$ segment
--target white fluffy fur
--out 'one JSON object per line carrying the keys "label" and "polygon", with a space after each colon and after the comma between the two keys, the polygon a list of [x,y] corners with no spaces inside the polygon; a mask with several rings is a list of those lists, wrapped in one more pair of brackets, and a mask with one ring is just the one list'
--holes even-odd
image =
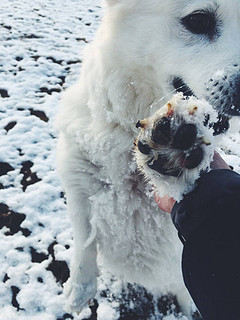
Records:
{"label": "white fluffy fur", "polygon": [[[240,41],[236,41],[231,52],[220,53],[221,45],[213,42],[211,46],[194,39],[180,26],[179,19],[192,11],[217,6],[225,13],[225,18],[232,30],[231,37],[238,37],[236,12],[239,8],[239,1],[231,1],[232,12],[229,8],[227,0],[165,0],[106,0],[105,16],[95,39],[86,49],[79,83],[67,90],[63,98],[61,110],[57,119],[57,128],[60,133],[57,158],[58,169],[67,196],[68,212],[72,222],[75,247],[75,254],[72,261],[71,276],[65,287],[68,311],[80,311],[95,294],[98,270],[96,261],[97,251],[101,252],[105,262],[111,272],[120,275],[127,281],[136,282],[150,288],[157,288],[159,293],[171,292],[177,294],[181,305],[188,305],[188,297],[182,281],[180,261],[181,246],[169,216],[158,209],[153,198],[149,196],[148,188],[142,176],[137,170],[132,158],[133,141],[137,134],[136,122],[153,114],[159,106],[158,100],[168,100],[174,91],[169,80],[173,75],[182,76],[199,97],[203,97],[206,90],[205,84],[216,70],[228,62],[233,63],[234,52],[239,48]],[[231,41],[227,33],[222,41]]]}

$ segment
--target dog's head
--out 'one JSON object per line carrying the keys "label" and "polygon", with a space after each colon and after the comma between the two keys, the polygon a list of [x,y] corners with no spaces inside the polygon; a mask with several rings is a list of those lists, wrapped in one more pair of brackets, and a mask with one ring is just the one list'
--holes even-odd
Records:
{"label": "dog's head", "polygon": [[183,46],[179,53],[181,56],[178,63],[183,63],[182,59],[186,59],[184,68],[180,67],[178,72],[173,77],[171,82],[174,88],[178,91],[183,91],[185,95],[194,95],[200,98],[204,98],[210,102],[220,113],[232,116],[236,115],[240,115],[240,40],[238,31],[240,27],[240,18],[239,3],[234,4],[233,2],[222,1],[190,1],[191,5],[184,10],[182,15],[179,19],[179,39],[182,39]]}
{"label": "dog's head", "polygon": [[[126,55],[134,68],[148,67],[155,74],[155,78],[162,90],[162,95],[169,99],[175,90],[181,91],[186,95],[194,95],[200,99],[205,98],[221,114],[229,116],[240,115],[240,2],[235,0],[116,0],[105,0],[112,10],[119,13],[114,16],[119,22],[119,28],[115,30],[119,49],[122,55]],[[122,45],[126,49],[121,49]]]}

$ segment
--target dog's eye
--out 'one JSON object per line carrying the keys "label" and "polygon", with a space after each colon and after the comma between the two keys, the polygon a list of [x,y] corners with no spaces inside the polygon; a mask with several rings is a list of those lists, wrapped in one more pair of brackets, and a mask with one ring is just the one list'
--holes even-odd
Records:
{"label": "dog's eye", "polygon": [[181,19],[181,23],[183,24],[186,29],[195,34],[202,34],[210,36],[210,37],[213,36],[216,31],[216,20],[214,14],[210,12],[195,12]]}

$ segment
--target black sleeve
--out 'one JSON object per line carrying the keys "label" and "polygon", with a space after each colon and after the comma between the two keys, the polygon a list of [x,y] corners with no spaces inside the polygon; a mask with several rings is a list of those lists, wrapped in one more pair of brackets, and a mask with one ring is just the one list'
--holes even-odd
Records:
{"label": "black sleeve", "polygon": [[187,240],[190,234],[197,228],[208,220],[214,218],[217,220],[221,217],[226,220],[230,210],[226,213],[224,209],[226,208],[232,208],[237,201],[237,207],[240,202],[240,175],[231,170],[223,169],[218,170],[214,170],[204,174],[202,176],[197,182],[197,186],[194,191],[186,195],[183,201],[179,203],[175,203],[171,214],[174,225],[183,237]]}
{"label": "black sleeve", "polygon": [[223,169],[221,170],[214,170],[204,175],[198,180],[197,187],[190,193],[179,203],[175,204],[172,211],[172,218],[174,223],[180,234],[184,244],[182,263],[183,275],[185,284],[202,315],[204,320],[235,320],[240,319],[240,308],[239,304],[240,298],[240,175],[232,171]]}

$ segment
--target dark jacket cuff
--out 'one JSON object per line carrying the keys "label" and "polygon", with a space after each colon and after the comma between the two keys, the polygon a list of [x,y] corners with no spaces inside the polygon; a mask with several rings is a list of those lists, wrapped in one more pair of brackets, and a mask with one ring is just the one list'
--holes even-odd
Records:
{"label": "dark jacket cuff", "polygon": [[186,241],[193,232],[201,225],[205,223],[210,219],[227,219],[229,214],[231,215],[235,210],[235,206],[239,211],[240,205],[240,175],[239,175],[233,171],[225,169],[221,169],[217,170],[213,170],[207,173],[205,173],[198,179],[196,187],[193,191],[186,195],[182,201],[175,204],[172,210],[171,215],[174,224],[181,236]]}

